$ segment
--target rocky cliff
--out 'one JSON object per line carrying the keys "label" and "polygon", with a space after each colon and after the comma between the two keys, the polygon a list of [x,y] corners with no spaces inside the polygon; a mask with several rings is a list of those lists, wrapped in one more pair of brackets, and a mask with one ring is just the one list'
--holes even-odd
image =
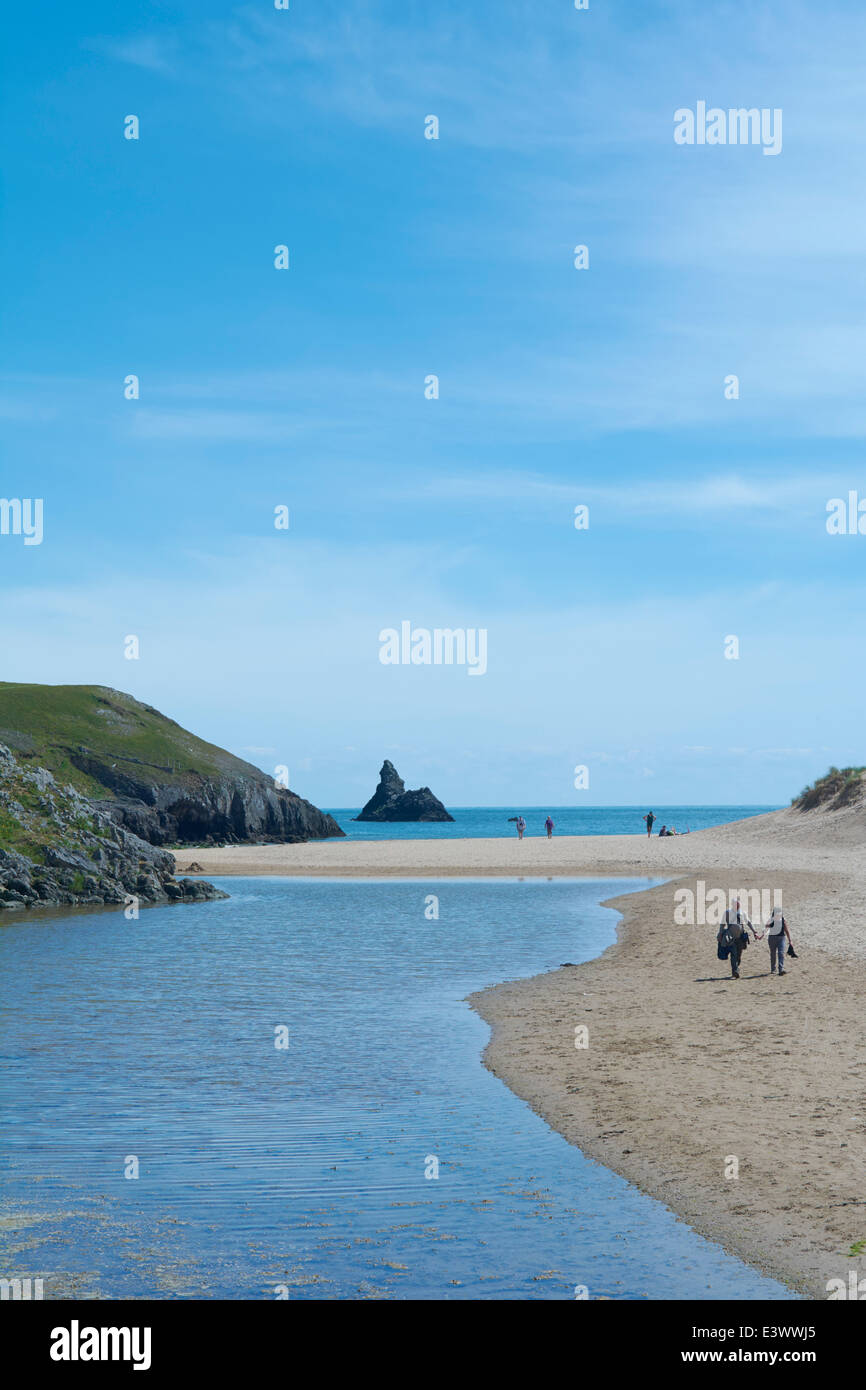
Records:
{"label": "rocky cliff", "polygon": [[217,746],[206,743],[154,709],[119,691],[104,687],[17,685],[0,682],[0,738],[21,762],[35,762],[98,803],[123,827],[154,845],[257,841],[295,842],[344,834],[335,821],[295,793],[277,785],[263,771]]}
{"label": "rocky cliff", "polygon": [[[274,841],[295,843],[345,834],[331,817],[289,790],[276,787],[268,777],[254,769],[251,773],[214,778],[191,773],[184,788],[141,781],[134,794],[115,795],[105,800],[118,822],[154,845],[170,845]],[[103,764],[92,772],[112,791],[112,770]]]}
{"label": "rocky cliff", "polygon": [[380,779],[376,791],[355,819],[359,821],[403,822],[432,822],[453,821],[453,817],[427,787],[406,791],[404,783],[391,762],[386,759],[380,772]]}
{"label": "rocky cliff", "polygon": [[0,911],[40,906],[119,904],[197,901],[228,896],[208,883],[191,879],[175,880],[175,857],[120,827],[109,812],[71,786],[60,786],[49,769],[23,767],[6,747],[0,744]]}

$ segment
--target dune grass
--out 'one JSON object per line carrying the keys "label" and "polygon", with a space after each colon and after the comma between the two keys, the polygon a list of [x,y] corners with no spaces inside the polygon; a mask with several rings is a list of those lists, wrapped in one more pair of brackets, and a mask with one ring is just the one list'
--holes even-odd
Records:
{"label": "dune grass", "polygon": [[852,767],[842,768],[831,767],[825,775],[808,786],[796,797],[792,798],[792,805],[801,810],[806,811],[822,806],[835,809],[854,804],[866,794],[866,784],[864,778],[866,767]]}

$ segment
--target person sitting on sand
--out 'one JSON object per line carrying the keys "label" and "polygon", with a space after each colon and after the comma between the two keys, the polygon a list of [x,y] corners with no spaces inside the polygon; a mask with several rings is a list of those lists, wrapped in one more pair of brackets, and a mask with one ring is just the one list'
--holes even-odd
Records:
{"label": "person sitting on sand", "polygon": [[651,811],[647,814],[643,818],[647,826],[647,834],[649,838],[652,833],[652,829],[655,818],[654,813]]}
{"label": "person sitting on sand", "polygon": [[782,977],[786,972],[784,967],[786,947],[786,940],[788,946],[793,946],[786,920],[783,915],[781,907],[775,906],[772,911],[770,918],[766,925],[767,938],[770,952],[771,973],[776,973],[778,961],[778,975]]}
{"label": "person sitting on sand", "polygon": [[525,819],[520,815],[517,819],[516,826],[519,840],[523,839],[526,826]]}
{"label": "person sitting on sand", "polygon": [[666,837],[670,833],[665,825],[663,825],[658,833],[658,837]]}
{"label": "person sitting on sand", "polygon": [[554,827],[554,823],[548,814],[545,824],[548,839],[552,838],[552,834]]}
{"label": "person sitting on sand", "polygon": [[748,942],[747,927],[751,929],[756,940],[757,935],[750,921],[740,910],[739,899],[735,899],[734,904],[725,911],[717,938],[718,944],[728,949],[728,956],[731,966],[731,978],[740,979],[739,970],[742,952]]}

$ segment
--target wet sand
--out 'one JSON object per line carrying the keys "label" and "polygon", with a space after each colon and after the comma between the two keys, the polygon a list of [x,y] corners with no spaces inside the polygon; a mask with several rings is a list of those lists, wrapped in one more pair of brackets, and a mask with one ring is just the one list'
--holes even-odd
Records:
{"label": "wet sand", "polygon": [[[807,922],[792,932],[799,954],[783,978],[770,975],[766,942],[752,943],[744,955],[738,982],[714,955],[715,926],[674,926],[674,890],[696,882],[682,880],[608,903],[623,913],[617,943],[596,961],[483,991],[470,1001],[493,1030],[484,1062],[565,1137],[675,1210],[701,1233],[808,1296],[826,1299],[828,1279],[866,1275],[866,1255],[849,1256],[850,1246],[866,1240],[866,1026],[864,1022],[866,967],[813,947]],[[813,901],[823,886],[819,875],[801,874],[777,878],[793,922],[798,919],[798,902]],[[577,1050],[574,1029],[588,1027],[588,1048]]]}

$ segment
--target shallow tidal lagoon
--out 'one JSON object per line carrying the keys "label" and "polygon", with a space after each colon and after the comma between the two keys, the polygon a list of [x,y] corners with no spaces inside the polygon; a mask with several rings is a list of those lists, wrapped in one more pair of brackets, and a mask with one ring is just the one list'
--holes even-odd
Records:
{"label": "shallow tidal lagoon", "polygon": [[481,1065],[488,1028],[464,1001],[480,987],[593,957],[612,943],[617,917],[598,900],[650,886],[650,880],[335,881],[222,879],[229,901],[148,909],[129,922],[120,910],[3,920],[0,937],[4,1039],[3,1271],[8,1276],[43,1277],[45,1298],[470,1298],[571,1299],[582,1285],[590,1298],[788,1298],[794,1295],[694,1233],[665,1208],[569,1145]]}

